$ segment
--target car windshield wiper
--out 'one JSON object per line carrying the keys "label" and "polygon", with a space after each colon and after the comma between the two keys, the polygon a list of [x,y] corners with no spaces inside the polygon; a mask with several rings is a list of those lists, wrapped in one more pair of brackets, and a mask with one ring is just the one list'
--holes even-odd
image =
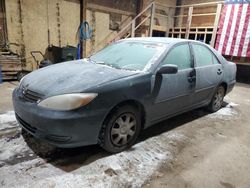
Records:
{"label": "car windshield wiper", "polygon": [[114,66],[116,65],[106,63],[103,61],[96,61],[92,59],[90,57],[86,59],[93,63],[97,64],[104,65],[114,68],[118,69],[122,69],[118,66]]}
{"label": "car windshield wiper", "polygon": [[97,62],[93,60],[89,57],[87,58],[86,59],[92,63],[96,63]]}
{"label": "car windshield wiper", "polygon": [[114,66],[116,65],[106,63],[102,61],[97,61],[94,63],[104,65],[114,68],[118,69],[122,69],[118,66]]}

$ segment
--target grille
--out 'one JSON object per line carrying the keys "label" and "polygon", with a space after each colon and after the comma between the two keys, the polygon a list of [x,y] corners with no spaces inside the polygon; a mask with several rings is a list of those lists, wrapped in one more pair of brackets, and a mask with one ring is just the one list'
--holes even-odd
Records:
{"label": "grille", "polygon": [[32,133],[35,133],[37,129],[34,127],[33,127],[29,124],[23,120],[16,114],[16,118],[21,125],[25,128]]}
{"label": "grille", "polygon": [[26,87],[21,87],[20,89],[21,95],[23,98],[25,100],[29,102],[35,103],[42,99],[42,98],[44,95],[38,93],[31,90]]}

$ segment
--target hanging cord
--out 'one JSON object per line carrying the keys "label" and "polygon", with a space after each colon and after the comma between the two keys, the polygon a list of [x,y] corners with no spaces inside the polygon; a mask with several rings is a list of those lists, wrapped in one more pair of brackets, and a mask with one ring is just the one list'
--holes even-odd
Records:
{"label": "hanging cord", "polygon": [[78,44],[77,59],[80,59],[81,49],[81,44],[80,46],[81,42],[83,42],[85,40],[90,39],[92,37],[93,31],[91,27],[90,27],[88,22],[86,21],[84,21],[79,27],[77,32],[78,34]]}

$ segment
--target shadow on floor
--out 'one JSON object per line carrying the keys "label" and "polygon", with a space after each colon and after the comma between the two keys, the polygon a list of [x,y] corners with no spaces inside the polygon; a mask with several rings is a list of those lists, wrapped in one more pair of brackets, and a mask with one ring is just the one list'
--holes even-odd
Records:
{"label": "shadow on floor", "polygon": [[[76,148],[66,149],[56,148],[48,144],[33,137],[26,132],[22,132],[23,137],[30,148],[36,155],[44,159],[48,162],[56,167],[68,172],[72,171],[81,167],[82,166],[87,165],[101,158],[111,155],[103,150],[102,148],[97,145],[80,147]],[[141,142],[151,137],[153,137],[168,131],[172,130],[189,122],[191,122],[208,114],[208,112],[202,108],[200,108],[174,117],[154,125],[142,131],[137,143]],[[228,103],[224,102],[223,106],[226,106]]]}

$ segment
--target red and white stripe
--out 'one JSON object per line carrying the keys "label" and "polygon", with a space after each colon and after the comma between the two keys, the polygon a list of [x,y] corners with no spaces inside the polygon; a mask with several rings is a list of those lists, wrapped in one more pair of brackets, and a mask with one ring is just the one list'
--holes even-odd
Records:
{"label": "red and white stripe", "polygon": [[250,57],[250,4],[246,3],[248,4],[228,4],[224,5],[220,20],[218,33],[217,34],[217,38],[215,47],[221,54],[226,55],[244,57]]}

